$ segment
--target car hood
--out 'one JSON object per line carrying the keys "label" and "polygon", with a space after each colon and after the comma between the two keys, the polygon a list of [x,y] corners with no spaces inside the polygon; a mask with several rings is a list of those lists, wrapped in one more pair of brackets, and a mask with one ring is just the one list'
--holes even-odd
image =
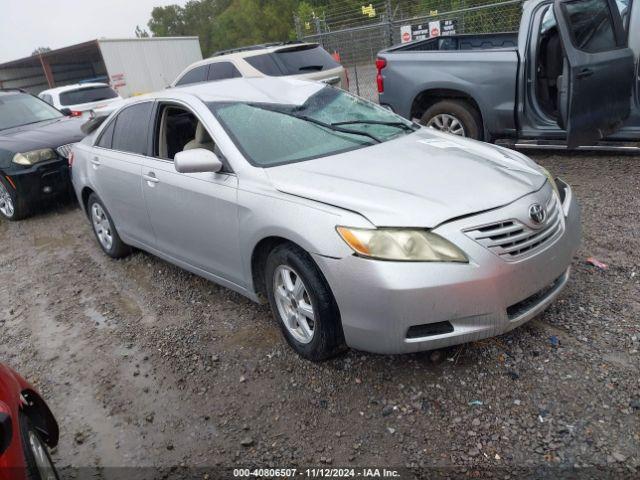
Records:
{"label": "car hood", "polygon": [[450,219],[488,210],[506,205],[525,195],[541,188],[547,178],[532,161],[515,152],[484,143],[457,137],[424,128],[418,132],[376,145],[336,155],[265,169],[276,190],[360,213],[376,226],[433,228]]}
{"label": "car hood", "polygon": [[29,151],[44,148],[56,148],[63,145],[80,141],[84,136],[80,128],[85,121],[79,118],[62,117],[57,119],[30,124],[12,128],[0,131],[0,149],[16,153]]}

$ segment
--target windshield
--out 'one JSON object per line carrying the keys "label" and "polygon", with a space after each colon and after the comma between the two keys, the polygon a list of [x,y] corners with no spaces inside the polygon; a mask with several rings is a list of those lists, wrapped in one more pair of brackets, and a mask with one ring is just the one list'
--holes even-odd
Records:
{"label": "windshield", "polygon": [[64,106],[75,105],[99,101],[114,98],[116,98],[118,95],[113,89],[108,86],[96,86],[92,87],[87,87],[75,90],[67,91],[59,94],[60,104]]}
{"label": "windshield", "polygon": [[23,125],[59,118],[63,116],[60,112],[43,101],[31,95],[20,93],[0,96],[0,130],[6,129]]}
{"label": "windshield", "polygon": [[337,89],[326,86],[310,97],[301,105],[293,105],[233,102],[210,102],[208,106],[249,161],[256,166],[266,167],[302,161],[366,147],[411,133],[419,127],[383,108]]}

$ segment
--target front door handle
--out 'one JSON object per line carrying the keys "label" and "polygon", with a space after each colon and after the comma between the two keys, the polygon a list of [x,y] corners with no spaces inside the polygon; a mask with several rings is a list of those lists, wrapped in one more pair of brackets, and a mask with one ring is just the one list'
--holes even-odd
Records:
{"label": "front door handle", "polygon": [[159,179],[156,177],[154,172],[148,172],[147,174],[143,174],[143,179],[149,183],[151,185],[159,182]]}
{"label": "front door handle", "polygon": [[576,74],[576,78],[580,79],[592,76],[594,73],[594,71],[592,69],[588,68],[583,68],[581,71]]}

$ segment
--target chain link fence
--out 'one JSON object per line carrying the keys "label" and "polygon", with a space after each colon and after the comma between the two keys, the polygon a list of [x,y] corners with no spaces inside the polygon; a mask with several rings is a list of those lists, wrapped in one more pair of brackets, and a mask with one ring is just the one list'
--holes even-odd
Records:
{"label": "chain link fence", "polygon": [[431,27],[438,25],[441,35],[451,34],[511,32],[518,30],[522,9],[523,0],[509,0],[501,2],[486,0],[444,0],[440,1],[410,0],[394,5],[389,0],[363,5],[359,9],[347,6],[330,9],[313,11],[304,16],[296,15],[295,21],[298,38],[304,41],[320,43],[329,53],[336,55],[348,71],[350,92],[377,102],[377,96],[375,59],[379,51],[399,43],[408,38],[421,38],[420,34],[427,36],[431,35]]}

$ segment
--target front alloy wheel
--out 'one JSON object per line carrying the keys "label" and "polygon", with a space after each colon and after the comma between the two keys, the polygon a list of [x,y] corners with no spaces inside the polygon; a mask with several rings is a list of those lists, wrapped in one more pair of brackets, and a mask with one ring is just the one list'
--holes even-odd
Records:
{"label": "front alloy wheel", "polygon": [[285,265],[279,265],[274,272],[274,284],[275,300],[277,307],[279,313],[284,322],[284,326],[295,339],[303,344],[307,344],[312,341],[314,333],[315,323],[315,313],[309,295],[302,279],[293,269]]}
{"label": "front alloy wheel", "polygon": [[57,480],[58,478],[53,464],[48,453],[47,448],[43,443],[38,434],[33,430],[29,430],[28,435],[28,443],[32,453],[35,466],[40,479],[45,480]]}
{"label": "front alloy wheel", "polygon": [[2,182],[0,182],[0,212],[6,217],[10,219],[14,216],[15,210],[13,200],[9,192]]}
{"label": "front alloy wheel", "polygon": [[335,355],[341,350],[344,344],[344,338],[338,306],[326,280],[310,255],[299,247],[290,243],[282,243],[274,248],[267,257],[264,274],[264,279],[271,310],[279,323],[284,336],[289,344],[300,356],[313,361],[320,361]]}

